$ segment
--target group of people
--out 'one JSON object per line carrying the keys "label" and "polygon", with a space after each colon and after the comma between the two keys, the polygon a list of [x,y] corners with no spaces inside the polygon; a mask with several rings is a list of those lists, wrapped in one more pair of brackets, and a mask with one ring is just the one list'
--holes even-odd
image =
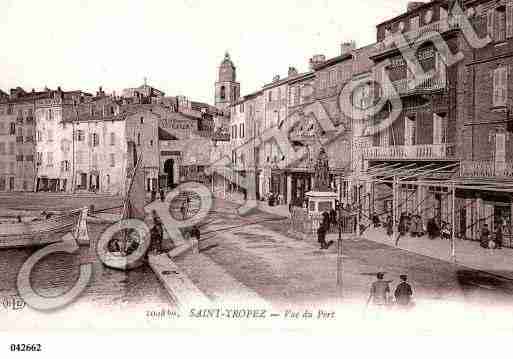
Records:
{"label": "group of people", "polygon": [[377,275],[377,280],[372,283],[369,296],[367,301],[367,305],[371,302],[374,306],[383,307],[393,304],[397,305],[400,309],[406,309],[412,307],[413,303],[412,299],[413,295],[413,291],[412,287],[407,280],[407,275],[400,275],[400,282],[397,286],[392,296],[390,285],[391,281],[384,280],[384,273],[380,272]]}
{"label": "group of people", "polygon": [[284,198],[282,194],[276,194],[272,192],[270,192],[267,197],[267,201],[269,206],[275,206],[285,204]]}
{"label": "group of people", "polygon": [[489,249],[502,249],[503,245],[504,230],[505,226],[503,223],[498,222],[495,226],[495,232],[493,237],[487,223],[483,224],[480,231],[480,243],[481,247]]}
{"label": "group of people", "polygon": [[[400,215],[398,227],[398,233],[395,244],[397,245],[400,238],[404,236],[408,233],[414,238],[423,236],[427,234],[429,239],[441,238],[448,240],[452,234],[452,230],[449,223],[442,221],[441,226],[435,217],[429,218],[425,227],[421,216],[417,214],[412,215],[406,212],[404,212]],[[394,233],[393,221],[391,216],[388,216],[385,225],[387,235],[392,236]],[[375,227],[380,227],[379,217],[373,216],[373,222]]]}

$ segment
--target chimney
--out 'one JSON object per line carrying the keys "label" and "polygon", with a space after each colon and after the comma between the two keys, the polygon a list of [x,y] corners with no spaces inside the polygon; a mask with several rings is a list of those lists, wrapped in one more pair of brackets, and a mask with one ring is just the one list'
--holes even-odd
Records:
{"label": "chimney", "polygon": [[408,2],[407,7],[407,12],[410,12],[421,6],[425,4],[424,2],[420,2],[416,1],[417,2]]}
{"label": "chimney", "polygon": [[298,72],[296,68],[292,66],[290,66],[288,70],[288,75],[289,77],[294,76],[298,74]]}
{"label": "chimney", "polygon": [[275,75],[273,78],[273,82],[276,82],[280,80],[280,75]]}
{"label": "chimney", "polygon": [[314,55],[309,61],[311,71],[312,69],[313,71],[315,67],[325,62],[326,60],[326,59],[325,55],[317,54],[318,55]]}
{"label": "chimney", "polygon": [[350,53],[356,49],[356,45],[355,41],[351,41],[349,42],[345,42],[341,43],[341,55],[344,55]]}

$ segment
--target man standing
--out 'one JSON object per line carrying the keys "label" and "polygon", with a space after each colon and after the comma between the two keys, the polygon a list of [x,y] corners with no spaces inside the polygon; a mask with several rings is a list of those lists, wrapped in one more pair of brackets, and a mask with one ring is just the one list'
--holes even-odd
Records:
{"label": "man standing", "polygon": [[165,198],[165,193],[163,188],[160,188],[160,198],[161,202],[164,202]]}
{"label": "man standing", "polygon": [[480,241],[481,247],[485,248],[489,248],[489,238],[490,232],[488,228],[488,224],[486,223],[484,223],[481,229]]}
{"label": "man standing", "polygon": [[394,296],[396,300],[396,304],[402,308],[406,308],[410,306],[411,304],[411,298],[413,294],[412,288],[410,284],[408,283],[407,282],[407,276],[405,275],[400,275],[401,282],[397,287],[394,293]]}
{"label": "man standing", "polygon": [[377,275],[377,280],[372,283],[369,297],[367,301],[367,306],[371,301],[376,306],[383,307],[388,304],[388,298],[390,291],[389,283],[386,281],[384,281],[384,273],[379,272]]}
{"label": "man standing", "polygon": [[157,216],[155,217],[154,218],[154,226],[151,228],[150,233],[150,247],[148,253],[157,254],[158,254],[162,251],[163,233],[163,228],[162,223],[160,219],[161,218]]}
{"label": "man standing", "polygon": [[320,249],[326,249],[328,248],[327,244],[325,240],[326,232],[327,231],[324,219],[324,217],[322,221],[320,224],[318,229],[317,230],[318,242],[320,243],[321,247]]}
{"label": "man standing", "polygon": [[181,205],[180,209],[182,216],[182,220],[185,220],[186,218],[187,212],[187,208],[186,203],[184,200]]}

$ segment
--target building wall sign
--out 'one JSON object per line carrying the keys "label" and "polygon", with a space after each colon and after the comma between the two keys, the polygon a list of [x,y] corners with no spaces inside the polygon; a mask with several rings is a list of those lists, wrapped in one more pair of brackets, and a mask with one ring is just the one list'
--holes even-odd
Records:
{"label": "building wall sign", "polygon": [[181,156],[181,151],[161,151],[161,155],[164,156]]}
{"label": "building wall sign", "polygon": [[191,121],[184,120],[170,119],[161,119],[160,122],[159,126],[163,128],[179,130],[187,130],[192,129],[192,126]]}

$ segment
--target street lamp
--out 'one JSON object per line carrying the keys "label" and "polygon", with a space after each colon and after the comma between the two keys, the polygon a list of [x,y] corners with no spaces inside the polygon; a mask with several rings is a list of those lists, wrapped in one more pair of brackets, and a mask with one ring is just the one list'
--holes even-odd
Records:
{"label": "street lamp", "polygon": [[343,203],[339,202],[338,214],[338,222],[339,232],[338,237],[337,260],[337,294],[340,300],[343,296],[343,282],[342,275],[343,271],[342,240],[342,234],[347,234],[351,236],[355,234],[355,212],[343,211],[347,214],[343,215],[342,204]]}

